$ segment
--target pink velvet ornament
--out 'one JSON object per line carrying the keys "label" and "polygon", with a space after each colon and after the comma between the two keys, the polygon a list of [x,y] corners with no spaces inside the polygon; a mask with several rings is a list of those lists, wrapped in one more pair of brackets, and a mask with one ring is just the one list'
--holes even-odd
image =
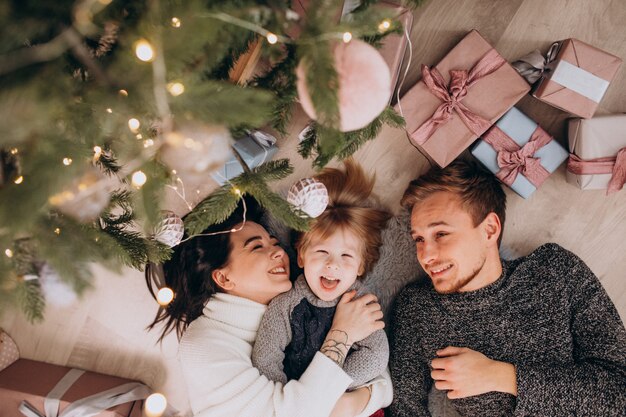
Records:
{"label": "pink velvet ornament", "polygon": [[[338,93],[340,121],[340,130],[344,132],[360,129],[372,122],[386,107],[389,102],[391,91],[391,78],[389,68],[380,53],[372,46],[360,40],[353,40],[347,43],[339,42],[333,46],[334,61],[339,81],[339,89]],[[297,89],[301,104],[306,113],[313,119],[318,119],[306,85],[306,72],[302,63],[296,68],[297,82]]]}

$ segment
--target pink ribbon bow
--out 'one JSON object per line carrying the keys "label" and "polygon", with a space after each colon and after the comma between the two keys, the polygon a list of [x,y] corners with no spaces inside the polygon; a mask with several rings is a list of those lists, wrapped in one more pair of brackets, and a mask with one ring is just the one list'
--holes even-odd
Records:
{"label": "pink ribbon bow", "polygon": [[502,182],[509,186],[513,184],[519,173],[523,174],[538,189],[541,185],[550,174],[541,164],[539,158],[533,157],[537,151],[551,141],[552,137],[539,126],[533,132],[528,142],[521,147],[501,130],[495,125],[482,139],[492,146],[497,151],[497,162],[500,169],[496,175]]}
{"label": "pink ribbon bow", "polygon": [[492,73],[503,65],[505,61],[495,49],[490,49],[476,64],[471,70],[450,70],[450,85],[446,85],[444,78],[437,69],[422,65],[422,73],[423,81],[433,95],[443,101],[430,118],[426,121],[411,134],[411,138],[417,143],[421,145],[426,142],[440,125],[446,123],[452,116],[455,111],[463,122],[471,132],[478,136],[491,126],[491,122],[469,110],[462,102],[468,92],[468,88],[481,78]]}
{"label": "pink ribbon bow", "polygon": [[598,158],[589,160],[584,160],[571,153],[568,160],[567,169],[572,173],[578,175],[609,174],[613,174],[607,188],[607,195],[611,194],[622,189],[626,181],[626,147],[620,149],[615,157]]}

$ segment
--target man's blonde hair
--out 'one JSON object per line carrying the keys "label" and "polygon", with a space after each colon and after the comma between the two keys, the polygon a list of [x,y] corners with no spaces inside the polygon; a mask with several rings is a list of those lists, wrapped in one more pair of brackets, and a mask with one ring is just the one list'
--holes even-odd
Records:
{"label": "man's blonde hair", "polygon": [[375,180],[374,177],[368,177],[360,166],[351,159],[344,160],[345,171],[328,167],[315,177],[327,187],[329,198],[329,204],[325,211],[313,221],[310,230],[300,235],[296,243],[296,248],[300,254],[310,245],[313,237],[324,239],[329,237],[338,230],[348,230],[355,234],[361,244],[361,253],[363,260],[361,267],[364,272],[369,272],[379,257],[379,249],[382,242],[381,232],[390,216],[388,212],[379,208],[369,207],[368,199],[371,195]]}
{"label": "man's blonde hair", "polygon": [[[410,182],[402,198],[401,205],[411,211],[415,204],[422,202],[434,193],[444,191],[456,194],[460,199],[462,207],[467,210],[472,219],[475,227],[483,221],[489,213],[494,212],[500,219],[502,230],[504,229],[506,205],[506,195],[496,177],[473,161],[457,160],[445,168],[433,167],[424,175]],[[502,237],[502,232],[497,242],[500,244]]]}

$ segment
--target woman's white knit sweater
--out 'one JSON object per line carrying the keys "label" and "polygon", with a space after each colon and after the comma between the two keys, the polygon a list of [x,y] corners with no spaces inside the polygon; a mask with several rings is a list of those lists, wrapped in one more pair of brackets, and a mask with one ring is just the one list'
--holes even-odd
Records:
{"label": "woman's white knit sweater", "polygon": [[[266,306],[244,298],[221,293],[213,296],[204,308],[204,315],[193,321],[181,339],[179,355],[193,413],[197,417],[328,417],[336,402],[353,380],[343,370],[323,354],[317,353],[310,365],[299,380],[293,380],[284,385],[270,381],[251,364],[251,355],[258,328]],[[367,417],[381,407],[387,407],[393,398],[390,376],[386,373],[373,383],[372,396],[366,408],[358,417]]]}

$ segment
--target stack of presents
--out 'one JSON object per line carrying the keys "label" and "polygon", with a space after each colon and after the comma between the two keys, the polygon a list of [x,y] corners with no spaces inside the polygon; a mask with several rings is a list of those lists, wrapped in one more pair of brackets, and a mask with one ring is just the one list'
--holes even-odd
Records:
{"label": "stack of presents", "polygon": [[[626,115],[611,115],[593,118],[598,105],[620,66],[622,59],[575,39],[569,39],[553,44],[546,57],[536,51],[509,65],[477,31],[472,30],[434,67],[421,66],[422,80],[409,90],[398,105],[405,117],[410,141],[433,162],[442,167],[446,166],[468,148],[477,159],[520,196],[527,198],[567,159],[567,181],[583,189],[607,189],[607,194],[621,189],[626,178]],[[532,89],[533,97],[576,116],[568,121],[569,153],[534,121],[513,106]]]}
{"label": "stack of presents", "polygon": [[[422,79],[397,102],[400,73],[407,50],[407,38],[412,25],[412,15],[408,9],[382,1],[375,6],[393,9],[406,33],[386,36],[380,52],[390,68],[392,79],[391,103],[405,118],[410,141],[433,163],[445,168],[466,149],[505,184],[522,197],[527,198],[563,163],[567,160],[567,181],[582,189],[607,189],[607,195],[622,188],[626,174],[626,114],[592,117],[621,64],[620,58],[576,39],[569,39],[554,43],[545,57],[537,50],[510,65],[475,29],[469,33],[434,67],[421,66]],[[513,106],[530,91],[535,98],[575,116],[568,121],[569,151],[561,145],[534,121]],[[234,146],[249,167],[253,168],[270,159],[277,151],[275,138],[261,132],[253,132],[250,136],[237,141]],[[234,156],[224,168],[212,176],[220,185],[244,171],[239,162]]]}

